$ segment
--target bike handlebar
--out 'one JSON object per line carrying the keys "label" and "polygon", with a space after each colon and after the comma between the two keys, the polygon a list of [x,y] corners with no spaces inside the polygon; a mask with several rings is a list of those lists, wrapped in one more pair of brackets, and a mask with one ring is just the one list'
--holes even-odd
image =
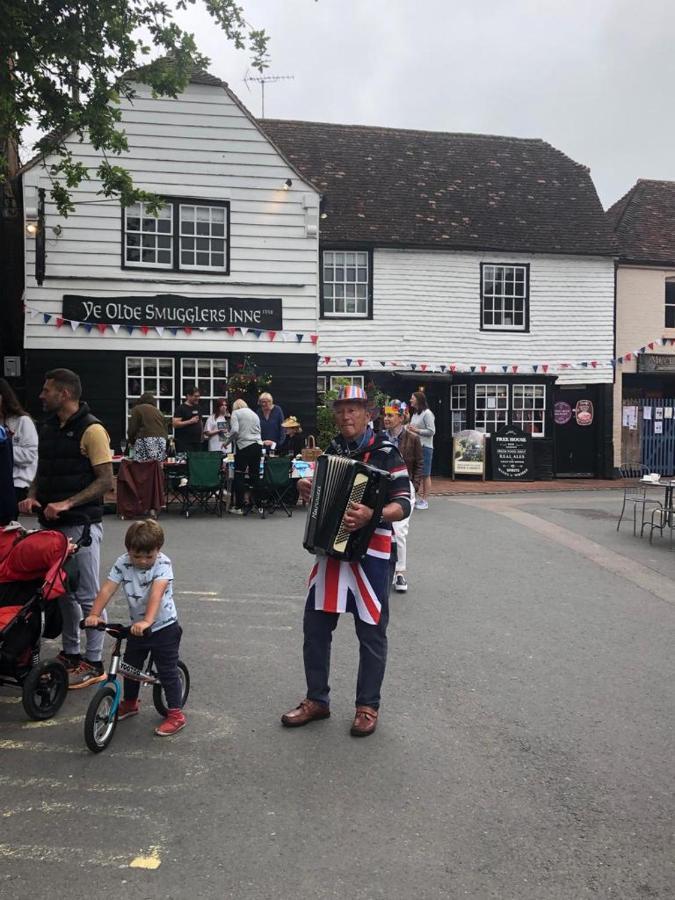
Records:
{"label": "bike handlebar", "polygon": [[[128,638],[131,634],[131,626],[124,625],[120,623],[104,623],[102,622],[95,626],[86,626],[83,618],[79,624],[80,629],[104,631],[114,637],[123,639]],[[150,626],[142,632],[142,637],[148,637],[152,630]]]}

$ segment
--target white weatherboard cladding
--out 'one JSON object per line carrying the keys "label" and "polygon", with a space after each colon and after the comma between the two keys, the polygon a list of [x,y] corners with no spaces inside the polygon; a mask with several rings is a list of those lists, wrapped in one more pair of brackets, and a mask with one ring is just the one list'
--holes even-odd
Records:
{"label": "white weatherboard cladding", "polygon": [[[46,188],[46,279],[40,287],[35,282],[35,240],[26,237],[26,306],[57,316],[61,314],[63,294],[105,297],[118,295],[143,296],[174,293],[186,296],[281,297],[283,305],[283,329],[290,333],[302,332],[308,335],[301,343],[293,342],[293,352],[317,353],[308,336],[317,331],[319,194],[295,173],[232,98],[220,87],[192,83],[178,99],[153,99],[145,86],[139,86],[139,95],[132,105],[123,102],[122,126],[127,133],[130,150],[119,158],[141,188],[164,195],[230,201],[230,275],[121,269],[121,214],[118,202],[101,200],[93,173],[101,158],[88,143],[67,142],[75,157],[89,166],[92,179],[75,192],[76,211],[66,218],[59,217],[49,198],[50,181],[39,163],[24,174],[25,207],[37,207],[37,187]],[[261,352],[289,352],[289,343],[194,330],[192,336],[134,332],[106,330],[105,336],[43,323],[42,316],[26,317],[26,345],[27,349],[119,350],[148,351]],[[282,189],[286,178],[293,181],[290,191]],[[315,234],[308,234],[307,225],[314,226]]]}
{"label": "white weatherboard cladding", "polygon": [[[491,367],[598,360],[602,366],[556,372],[560,383],[612,383],[614,278],[613,259],[539,255],[375,249],[373,257],[373,320],[321,319],[319,327],[321,356],[398,360],[444,364],[485,365]],[[530,333],[480,330],[480,263],[530,264]],[[332,363],[320,371],[344,370],[344,365]]]}

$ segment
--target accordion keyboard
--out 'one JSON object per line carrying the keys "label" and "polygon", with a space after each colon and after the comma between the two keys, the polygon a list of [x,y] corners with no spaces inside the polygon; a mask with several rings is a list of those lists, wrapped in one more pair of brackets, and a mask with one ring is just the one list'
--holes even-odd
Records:
{"label": "accordion keyboard", "polygon": [[[357,474],[354,479],[346,509],[347,512],[351,503],[360,503],[369,481],[368,475],[363,474]],[[351,532],[349,532],[345,526],[344,515],[333,543],[334,550],[340,552],[344,552]]]}

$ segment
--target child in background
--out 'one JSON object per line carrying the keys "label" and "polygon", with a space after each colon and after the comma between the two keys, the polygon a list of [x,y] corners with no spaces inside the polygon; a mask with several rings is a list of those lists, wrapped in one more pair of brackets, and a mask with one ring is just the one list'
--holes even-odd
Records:
{"label": "child in background", "polygon": [[[175,734],[187,725],[181,708],[182,690],[177,664],[182,633],[173,599],[173,575],[171,561],[161,550],[164,542],[164,533],[159,524],[152,520],[134,522],[127,531],[125,538],[126,553],[117,559],[93,604],[90,615],[85,620],[85,626],[95,626],[102,621],[101,614],[121,583],[127,600],[132,624],[124,655],[124,661],[135,668],[142,668],[148,654],[152,654],[166,697],[168,712],[167,719],[154,730],[157,736],[167,736]],[[139,714],[139,682],[124,679],[124,698],[119,708],[118,721]],[[145,630],[150,628],[150,634],[143,636]]]}

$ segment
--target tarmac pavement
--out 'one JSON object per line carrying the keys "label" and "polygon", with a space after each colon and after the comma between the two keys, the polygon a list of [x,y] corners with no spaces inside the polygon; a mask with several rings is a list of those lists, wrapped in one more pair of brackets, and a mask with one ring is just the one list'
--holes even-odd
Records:
{"label": "tarmac pavement", "polygon": [[[174,561],[176,597],[185,633],[181,654],[193,675],[186,730],[173,738],[154,738],[155,712],[146,694],[141,715],[120,723],[110,748],[95,757],[83,745],[83,716],[95,688],[71,692],[59,715],[44,723],[29,722],[9,689],[0,689],[0,896],[21,900],[34,896],[177,898],[308,898],[498,898],[506,900],[673,897],[673,646],[675,558],[664,541],[633,538],[629,521],[616,533],[620,494],[593,491],[570,494],[432,498],[429,511],[415,512],[409,536],[409,593],[391,597],[390,654],[379,728],[368,740],[349,737],[358,650],[350,616],[343,617],[334,636],[332,718],[295,730],[282,729],[278,716],[305,696],[301,654],[303,593],[311,557],[301,548],[304,513],[267,519],[164,516],[166,551]],[[103,573],[121,551],[126,523],[106,519]]]}

